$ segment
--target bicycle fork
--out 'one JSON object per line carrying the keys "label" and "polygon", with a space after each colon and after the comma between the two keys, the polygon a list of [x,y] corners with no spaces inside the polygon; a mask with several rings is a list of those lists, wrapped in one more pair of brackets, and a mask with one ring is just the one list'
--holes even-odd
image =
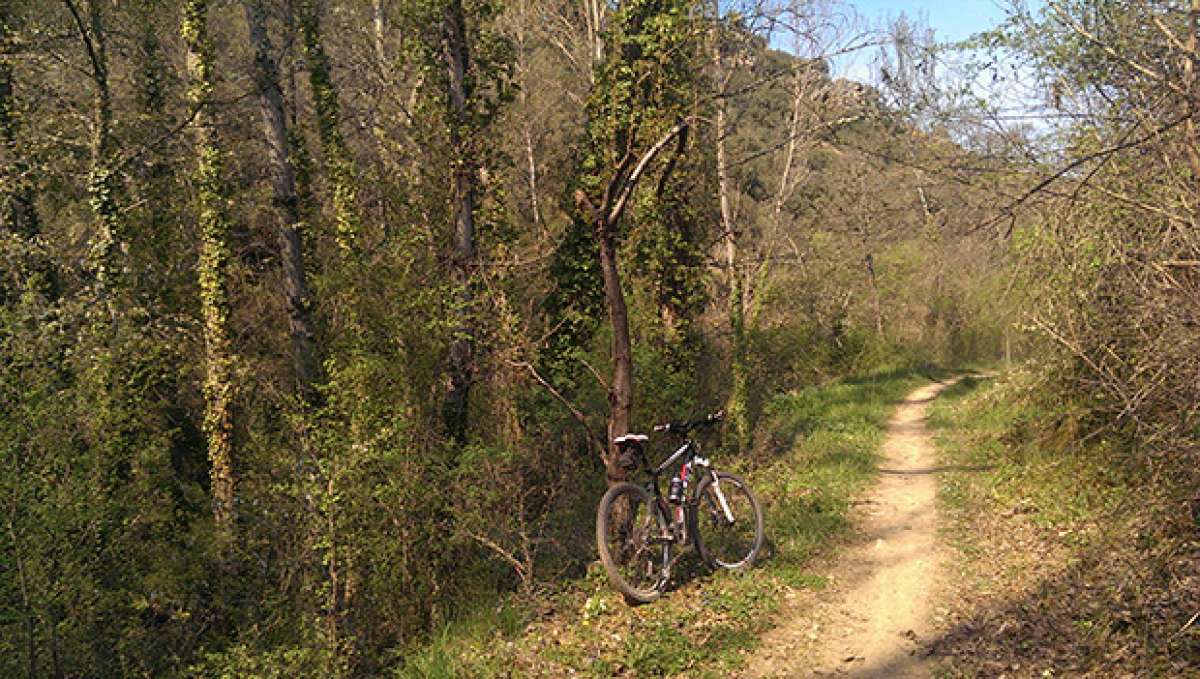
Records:
{"label": "bicycle fork", "polygon": [[697,457],[692,464],[698,464],[708,471],[711,476],[713,489],[718,501],[719,507],[728,526],[735,522],[735,518],[720,484],[719,477],[716,471],[710,467],[707,459]]}
{"label": "bicycle fork", "polygon": [[[674,506],[672,511],[668,511],[672,506],[664,502],[661,506],[665,514],[673,519],[670,525],[671,535],[664,535],[663,539],[685,546],[689,541],[688,524],[685,506],[686,502]],[[735,517],[720,483],[719,477],[714,470],[708,469],[712,479],[711,488],[717,500],[717,506],[713,507],[711,498],[706,498],[709,505],[715,516],[723,519],[726,525],[734,525]],[[681,476],[686,478],[689,466],[685,466]],[[693,501],[697,504],[701,502],[701,498],[697,498]]]}
{"label": "bicycle fork", "polygon": [[720,486],[719,478],[715,471],[711,471],[713,481],[712,486],[718,499],[720,506],[729,525],[733,524],[735,519],[727,500]]}

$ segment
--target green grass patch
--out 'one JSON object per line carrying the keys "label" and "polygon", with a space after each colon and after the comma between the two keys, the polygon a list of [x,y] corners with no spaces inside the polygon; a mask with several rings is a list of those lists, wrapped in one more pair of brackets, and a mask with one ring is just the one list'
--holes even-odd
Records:
{"label": "green grass patch", "polygon": [[[545,596],[550,614],[536,619],[519,607],[511,608],[516,618],[504,623],[493,605],[451,622],[431,643],[407,656],[395,674],[416,679],[450,676],[610,676],[633,670],[639,676],[722,677],[744,665],[746,653],[756,647],[789,591],[825,587],[825,579],[808,570],[814,555],[834,544],[850,528],[849,508],[873,479],[886,424],[897,403],[914,388],[948,373],[927,369],[882,372],[778,395],[766,408],[753,453],[736,458],[715,450],[711,455],[717,467],[745,473],[765,508],[768,544],[760,564],[747,573],[704,573],[693,557],[678,563],[679,583],[652,605],[630,607],[614,591],[596,562],[585,577],[565,582],[556,594]],[[590,522],[577,530],[594,531]]]}
{"label": "green grass patch", "polygon": [[1047,528],[1066,527],[1118,509],[1133,499],[1119,466],[1112,464],[1122,448],[1118,442],[1101,438],[1090,439],[1084,446],[1077,439],[1078,415],[1040,400],[1028,383],[1031,377],[1018,372],[996,381],[966,378],[945,392],[931,407],[929,422],[946,463],[967,468],[967,472],[944,475],[940,497],[950,507],[993,505],[1004,511],[1029,513],[1034,522]]}

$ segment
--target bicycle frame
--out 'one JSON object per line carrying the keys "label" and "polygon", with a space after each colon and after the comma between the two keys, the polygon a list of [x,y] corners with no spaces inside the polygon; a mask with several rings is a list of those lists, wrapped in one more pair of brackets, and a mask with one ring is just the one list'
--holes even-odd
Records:
{"label": "bicycle frame", "polygon": [[[688,531],[690,514],[695,512],[698,501],[696,494],[700,482],[688,483],[690,477],[694,477],[693,470],[698,467],[712,475],[713,488],[719,502],[721,511],[727,521],[733,524],[734,518],[731,509],[720,486],[719,480],[709,461],[699,455],[698,445],[689,437],[677,450],[656,467],[650,467],[649,461],[643,452],[641,456],[643,470],[651,477],[645,486],[652,496],[655,503],[664,516],[669,517],[673,533],[669,539],[682,545],[690,544],[692,537]],[[660,485],[660,479],[663,474],[672,470],[678,462],[680,466],[680,478],[684,480],[687,488],[681,503],[673,507],[663,495]]]}

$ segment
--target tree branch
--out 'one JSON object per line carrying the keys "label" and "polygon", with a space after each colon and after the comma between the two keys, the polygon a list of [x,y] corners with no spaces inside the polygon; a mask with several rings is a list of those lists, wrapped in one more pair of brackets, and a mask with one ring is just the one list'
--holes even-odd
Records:
{"label": "tree branch", "polygon": [[1112,58],[1153,80],[1157,81],[1174,92],[1190,99],[1190,95],[1169,79],[1145,65],[1122,55],[1118,51],[1082,26],[1055,2],[1049,2],[1048,4],[1058,17],[1076,33],[1090,42]]}
{"label": "tree branch", "polygon": [[72,0],[64,0],[64,3],[68,9],[76,25],[79,34],[92,65],[93,71],[92,75],[94,79],[98,79],[106,75],[106,70],[102,65],[97,51],[93,42],[91,34],[86,27],[79,11],[75,4]]}
{"label": "tree branch", "polygon": [[644,154],[628,177],[623,181],[617,198],[607,216],[607,224],[615,224],[620,218],[631,194],[650,163],[675,137],[683,132],[688,126],[688,120],[682,120],[677,123]]}
{"label": "tree branch", "polygon": [[661,199],[667,183],[677,164],[678,160],[683,154],[687,143],[688,133],[686,126],[678,135],[675,149],[667,163],[659,179],[656,189],[656,196]]}
{"label": "tree branch", "polygon": [[589,439],[599,443],[606,448],[603,438],[596,436],[589,424],[585,415],[568,400],[545,379],[540,375],[532,364],[527,362],[507,360],[508,364],[513,367],[526,369],[533,377],[539,383],[566,408],[585,431]]}

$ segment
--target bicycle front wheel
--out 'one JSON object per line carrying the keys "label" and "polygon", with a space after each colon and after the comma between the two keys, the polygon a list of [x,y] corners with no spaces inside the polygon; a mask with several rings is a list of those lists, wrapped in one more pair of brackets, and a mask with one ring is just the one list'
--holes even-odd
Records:
{"label": "bicycle front wheel", "polygon": [[611,582],[632,602],[648,603],[658,598],[666,585],[670,555],[669,525],[650,494],[646,489],[631,483],[620,483],[610,487],[600,502],[597,517],[597,545],[600,559]]}
{"label": "bicycle front wheel", "polygon": [[700,555],[709,567],[740,571],[752,566],[764,542],[764,521],[762,509],[748,484],[738,475],[716,471],[701,479],[692,513],[692,532]]}

